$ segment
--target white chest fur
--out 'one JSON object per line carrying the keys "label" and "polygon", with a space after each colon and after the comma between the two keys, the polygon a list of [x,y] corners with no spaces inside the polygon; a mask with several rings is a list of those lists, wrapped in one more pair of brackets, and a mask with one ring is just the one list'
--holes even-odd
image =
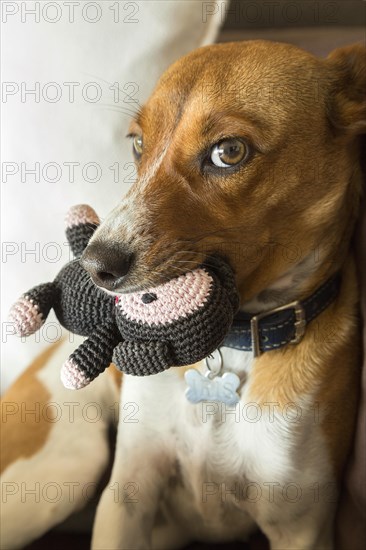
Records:
{"label": "white chest fur", "polygon": [[156,376],[142,378],[126,376],[122,397],[122,408],[131,402],[135,408],[137,424],[124,425],[117,444],[123,446],[127,456],[136,447],[141,449],[152,473],[163,464],[167,484],[162,493],[162,507],[174,520],[192,532],[192,536],[212,540],[227,540],[244,536],[259,514],[269,515],[273,521],[273,506],[286,512],[290,517],[309,507],[311,500],[317,500],[321,484],[330,480],[330,467],[311,396],[302,396],[297,403],[290,403],[281,408],[275,403],[258,404],[250,401],[250,375],[253,364],[252,353],[222,348],[225,370],[239,375],[243,384],[239,387],[240,401],[235,407],[216,402],[189,403],[185,396],[186,383],[174,368]]}

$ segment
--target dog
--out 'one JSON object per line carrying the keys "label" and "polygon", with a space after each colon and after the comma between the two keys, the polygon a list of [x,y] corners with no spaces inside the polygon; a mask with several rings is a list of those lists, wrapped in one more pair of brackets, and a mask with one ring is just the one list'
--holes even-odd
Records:
{"label": "dog", "polygon": [[[185,367],[174,367],[153,377],[123,376],[120,415],[112,474],[98,504],[92,538],[92,549],[180,549],[192,541],[215,542],[244,541],[259,526],[273,549],[317,550],[334,548],[334,521],[341,478],[351,443],[357,406],[360,350],[357,279],[350,243],[359,207],[362,181],[359,137],[366,128],[366,49],[361,45],[339,48],[323,61],[296,47],[262,40],[205,46],[180,59],[165,72],[149,100],[138,113],[129,130],[138,172],[137,182],[96,231],[84,253],[82,263],[95,283],[114,295],[145,289],[195,267],[211,254],[223,255],[234,270],[241,301],[237,326],[214,357],[192,367],[203,375],[219,360],[218,374],[235,373],[240,379],[237,405],[228,407],[224,402],[203,400],[195,405],[186,400]],[[62,422],[42,430],[40,421],[28,449],[24,442],[26,427],[21,426],[4,474],[7,485],[7,547],[17,547],[44,532],[84,504],[81,480],[97,483],[104,471],[108,456],[106,432],[114,418],[109,405],[118,399],[118,379],[106,373],[79,394],[82,401],[101,403],[102,420],[84,430],[74,422],[66,429]],[[44,403],[67,401],[69,394],[55,383],[61,346],[43,365],[25,373],[13,389],[13,400],[27,385],[27,377],[36,379]],[[50,508],[44,498],[35,504],[21,501],[19,486],[24,479],[63,480],[77,484],[75,500],[63,498]],[[17,527],[20,519],[33,518],[25,539]],[[134,421],[125,423],[126,405],[134,404]],[[241,335],[246,331],[251,345]]]}

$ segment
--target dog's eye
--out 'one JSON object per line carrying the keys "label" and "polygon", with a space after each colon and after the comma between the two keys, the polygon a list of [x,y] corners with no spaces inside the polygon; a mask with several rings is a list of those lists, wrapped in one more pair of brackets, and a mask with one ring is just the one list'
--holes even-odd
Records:
{"label": "dog's eye", "polygon": [[231,139],[225,139],[216,144],[211,150],[210,159],[213,164],[218,167],[229,167],[234,166],[241,162],[247,155],[247,147],[241,140],[234,138]]}
{"label": "dog's eye", "polygon": [[133,139],[133,151],[134,155],[138,160],[141,156],[143,151],[143,140],[141,136],[134,136]]}

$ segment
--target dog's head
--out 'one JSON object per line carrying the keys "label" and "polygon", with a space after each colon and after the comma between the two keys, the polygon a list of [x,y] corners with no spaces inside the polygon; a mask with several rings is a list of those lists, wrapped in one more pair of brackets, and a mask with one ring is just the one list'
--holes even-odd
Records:
{"label": "dog's head", "polygon": [[198,49],[177,62],[163,75],[150,99],[132,123],[129,132],[138,169],[138,178],[124,199],[111,213],[96,232],[84,254],[83,262],[97,284],[116,292],[136,291],[159,283],[196,267],[210,254],[224,255],[234,269],[242,299],[246,301],[277,282],[280,287],[293,272],[328,275],[344,261],[357,208],[360,183],[358,134],[364,132],[366,125],[366,64],[365,47],[356,46],[337,50],[323,61],[293,46],[261,41],[220,44]]}

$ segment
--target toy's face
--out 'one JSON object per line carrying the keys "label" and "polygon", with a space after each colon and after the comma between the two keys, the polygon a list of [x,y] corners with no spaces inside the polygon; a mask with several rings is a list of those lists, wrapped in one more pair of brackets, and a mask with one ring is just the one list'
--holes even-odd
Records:
{"label": "toy's face", "polygon": [[194,313],[204,306],[212,291],[213,283],[213,278],[204,268],[200,268],[186,274],[171,280],[164,284],[141,292],[121,295],[116,301],[116,305],[119,314],[121,314],[131,321],[140,322],[153,326],[168,324],[179,319],[184,318]]}

